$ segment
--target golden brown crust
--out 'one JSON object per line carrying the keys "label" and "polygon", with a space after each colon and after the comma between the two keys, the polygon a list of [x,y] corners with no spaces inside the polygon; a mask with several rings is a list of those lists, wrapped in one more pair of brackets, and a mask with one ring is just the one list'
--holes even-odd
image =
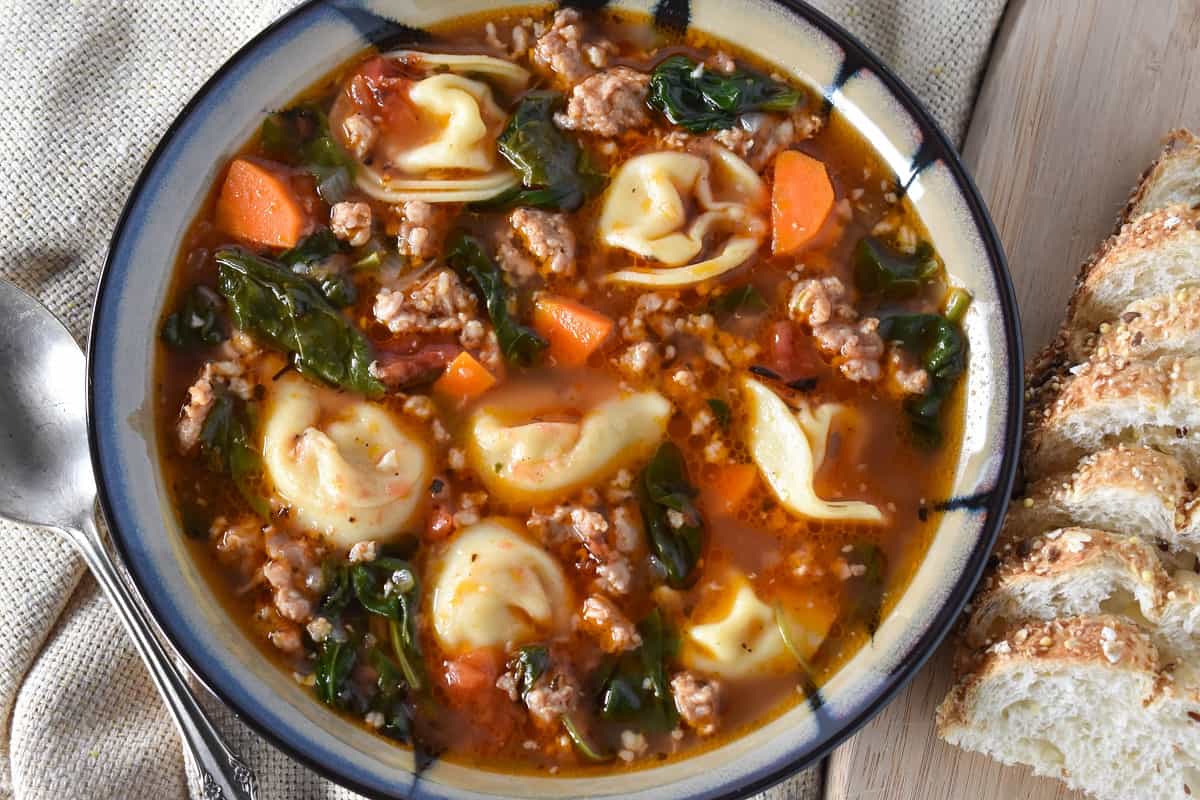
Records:
{"label": "golden brown crust", "polygon": [[1190,520],[1183,513],[1196,495],[1189,485],[1184,467],[1176,458],[1147,447],[1128,447],[1123,445],[1102,450],[1084,457],[1073,470],[1044,477],[1028,485],[1021,497],[1016,497],[1010,505],[999,547],[1009,546],[1049,527],[1058,527],[1074,523],[1081,509],[1085,511],[1110,501],[1105,495],[1140,495],[1146,503],[1155,502],[1162,507],[1164,530],[1141,530],[1128,532],[1143,537],[1169,537],[1189,529]]}
{"label": "golden brown crust", "polygon": [[1047,406],[1056,396],[1056,384],[1062,380],[1071,366],[1082,361],[1082,355],[1093,350],[1097,333],[1090,324],[1080,324],[1080,309],[1087,301],[1091,289],[1106,276],[1123,270],[1125,259],[1171,238],[1195,229],[1200,223],[1200,211],[1182,205],[1156,211],[1122,225],[1081,265],[1063,323],[1054,337],[1030,362],[1026,370],[1026,397],[1030,412],[1027,419],[1034,416],[1033,411]]}
{"label": "golden brown crust", "polygon": [[1161,619],[1170,602],[1195,603],[1199,599],[1192,588],[1176,581],[1163,566],[1154,546],[1139,538],[1118,536],[1103,531],[1081,528],[1064,528],[1047,533],[1006,551],[996,569],[984,579],[979,592],[971,604],[973,611],[963,637],[971,646],[987,646],[990,628],[1000,621],[1008,625],[1020,620],[990,618],[1005,606],[1005,597],[1030,582],[1047,581],[1077,573],[1108,568],[1125,572],[1129,579],[1145,587],[1150,602],[1142,609],[1152,621]]}
{"label": "golden brown crust", "polygon": [[[1098,359],[1119,358],[1143,360],[1166,354],[1179,354],[1182,348],[1193,346],[1200,333],[1200,287],[1184,287],[1169,295],[1149,298],[1131,303],[1114,322],[1106,326],[1102,325],[1091,352],[1091,356]],[[1085,353],[1072,353],[1077,357],[1084,357]]]}
{"label": "golden brown crust", "polygon": [[[1184,129],[1170,132],[1159,157],[1141,176],[1112,235],[1080,267],[1074,291],[1058,334],[1027,366],[1025,451],[1022,460],[1028,475],[1063,466],[1047,456],[1066,456],[1070,420],[1089,425],[1099,415],[1075,417],[1096,404],[1130,409],[1121,419],[1135,419],[1143,407],[1147,418],[1171,404],[1200,393],[1190,384],[1200,376],[1200,358],[1192,370],[1187,358],[1147,359],[1180,352],[1181,342],[1200,334],[1200,289],[1176,291],[1174,305],[1155,299],[1136,301],[1120,316],[1108,310],[1134,261],[1144,271],[1155,255],[1146,251],[1166,246],[1177,237],[1192,237],[1200,225],[1200,208],[1178,205],[1153,209],[1170,198],[1191,197],[1190,177],[1200,160],[1200,139]],[[1154,690],[1145,703],[1179,690],[1146,633],[1128,618],[1108,614],[1040,622],[1013,622],[982,649],[959,648],[956,663],[957,682],[937,711],[937,728],[944,739],[956,728],[979,726],[971,716],[977,693],[988,679],[1023,662],[1044,664],[1047,669],[1098,668],[1142,672]],[[977,609],[1023,581],[1069,576],[1074,571],[1122,566],[1148,588],[1156,610],[1168,602],[1195,602],[1194,592],[1169,575],[1154,544],[1134,537],[1072,527],[1018,542],[1002,537],[998,565],[982,585],[973,607]],[[1173,520],[1176,532],[1200,526],[1200,500],[1177,459],[1146,448],[1116,447],[1085,457],[1072,471],[1036,482],[1014,508],[1018,515],[1025,504],[1084,504],[1108,491],[1145,495],[1144,513],[1156,518],[1154,499],[1162,503],[1164,521]]]}
{"label": "golden brown crust", "polygon": [[1036,478],[1064,467],[1084,454],[1078,449],[1095,450],[1107,442],[1122,441],[1131,445],[1149,445],[1175,453],[1174,440],[1190,439],[1192,429],[1200,428],[1200,355],[1168,356],[1150,361],[1130,361],[1119,357],[1089,361],[1069,369],[1065,378],[1057,378],[1043,406],[1029,409],[1025,440],[1024,465],[1028,476]]}
{"label": "golden brown crust", "polygon": [[1172,205],[1143,215],[1123,225],[1118,233],[1106,240],[1094,256],[1085,263],[1068,308],[1066,327],[1071,337],[1080,337],[1092,333],[1094,326],[1104,321],[1091,306],[1095,292],[1105,280],[1126,270],[1129,258],[1142,255],[1147,251],[1158,248],[1173,240],[1193,236],[1200,225],[1200,211],[1184,205]]}
{"label": "golden brown crust", "polygon": [[1072,527],[1051,531],[1030,540],[1026,548],[1015,548],[1006,554],[994,573],[983,583],[983,594],[995,591],[1007,583],[1023,580],[1030,576],[1041,577],[1069,572],[1083,566],[1110,561],[1119,562],[1148,587],[1161,602],[1155,602],[1158,609],[1167,601],[1167,593],[1178,588],[1158,557],[1155,547],[1142,539],[1118,536],[1099,530]]}
{"label": "golden brown crust", "polygon": [[957,683],[937,710],[938,735],[945,739],[953,726],[970,725],[969,711],[973,693],[989,678],[1016,661],[1039,662],[1049,667],[1060,669],[1089,665],[1147,673],[1160,687],[1169,684],[1169,679],[1161,670],[1159,654],[1147,635],[1131,622],[1113,615],[1072,617],[1045,622],[1014,623],[981,652],[961,656],[956,665]]}
{"label": "golden brown crust", "polygon": [[[1168,133],[1164,140],[1163,148],[1159,156],[1141,175],[1118,220],[1118,228],[1143,211],[1143,204],[1167,171],[1174,160],[1178,158],[1182,152],[1187,150],[1200,151],[1200,139],[1186,129],[1174,129]],[[1196,176],[1199,183],[1200,176]]]}
{"label": "golden brown crust", "polygon": [[1056,429],[1064,426],[1071,416],[1095,404],[1120,401],[1143,408],[1159,408],[1167,402],[1175,385],[1179,359],[1164,359],[1159,362],[1138,362],[1117,358],[1089,362],[1056,372],[1046,378],[1036,404],[1028,408],[1026,418],[1025,460],[1026,468],[1036,474],[1043,468],[1046,460],[1043,448],[1056,445]]}

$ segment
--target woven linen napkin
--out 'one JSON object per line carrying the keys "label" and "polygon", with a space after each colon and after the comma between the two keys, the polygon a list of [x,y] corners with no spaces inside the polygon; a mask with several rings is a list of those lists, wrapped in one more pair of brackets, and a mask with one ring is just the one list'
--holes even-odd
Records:
{"label": "woven linen napkin", "polygon": [[[294,0],[109,0],[5,0],[0,27],[0,274],[41,298],[83,343],[96,282],[119,210],[153,146],[192,93],[236,49],[294,4]],[[116,618],[67,546],[48,536],[0,522],[0,799],[39,800],[106,798],[165,800],[199,796],[173,727]],[[991,39],[1006,0],[819,0],[815,4],[856,33],[917,92],[952,137],[962,137]],[[323,780],[269,746],[211,699],[205,701],[232,745],[257,770],[262,798],[351,798],[357,796]],[[766,793],[777,800],[812,800],[821,790],[815,769]]]}

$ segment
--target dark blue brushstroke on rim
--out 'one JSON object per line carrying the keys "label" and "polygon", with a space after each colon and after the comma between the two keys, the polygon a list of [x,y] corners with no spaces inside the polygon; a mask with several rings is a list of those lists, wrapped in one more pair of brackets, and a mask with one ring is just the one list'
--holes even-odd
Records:
{"label": "dark blue brushstroke on rim", "polygon": [[828,118],[834,107],[833,98],[834,94],[843,88],[853,75],[863,68],[864,64],[850,54],[846,52],[829,86],[824,89],[822,115]]}
{"label": "dark blue brushstroke on rim", "polygon": [[993,500],[995,488],[971,494],[952,498],[936,503],[933,508],[938,512],[944,512],[956,510],[965,510],[974,511],[985,510]]}
{"label": "dark blue brushstroke on rim", "polygon": [[603,9],[609,4],[609,0],[560,0],[559,5],[564,8],[568,7],[577,9],[581,11],[598,11]]}
{"label": "dark blue brushstroke on rim", "polygon": [[654,9],[653,17],[655,26],[661,29],[676,33],[685,33],[690,23],[691,13],[689,0],[659,0]]}
{"label": "dark blue brushstroke on rim", "polygon": [[898,180],[897,194],[902,197],[906,194],[909,188],[919,175],[939,160],[939,155],[936,143],[924,136],[920,145],[911,159],[907,176]]}

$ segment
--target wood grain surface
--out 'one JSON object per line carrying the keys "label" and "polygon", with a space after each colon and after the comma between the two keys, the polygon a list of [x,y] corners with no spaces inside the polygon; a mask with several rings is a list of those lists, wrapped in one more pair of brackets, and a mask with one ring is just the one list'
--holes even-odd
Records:
{"label": "wood grain surface", "polygon": [[[1001,27],[963,151],[1001,234],[1018,296],[1027,357],[1046,343],[1060,319],[1078,266],[1110,231],[1137,177],[1156,155],[1162,137],[1171,127],[1200,127],[1200,3],[1195,0],[1012,0]],[[932,715],[951,682],[949,642],[890,706],[831,756],[825,800],[1066,800],[1078,797],[1053,781],[1033,778],[1025,768],[1009,768],[948,746],[935,738]]]}

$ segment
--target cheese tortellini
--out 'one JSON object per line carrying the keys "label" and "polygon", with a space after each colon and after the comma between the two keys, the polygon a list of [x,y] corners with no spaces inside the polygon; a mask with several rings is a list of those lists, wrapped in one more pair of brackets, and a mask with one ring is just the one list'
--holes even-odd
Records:
{"label": "cheese tortellini", "polygon": [[[767,189],[755,170],[728,150],[713,145],[707,157],[684,152],[657,152],[637,156],[620,165],[607,192],[598,224],[599,237],[609,247],[620,248],[661,263],[664,267],[621,270],[608,276],[609,281],[648,286],[681,287],[712,279],[745,262],[759,247],[766,233]],[[712,258],[694,262],[706,246],[706,238],[713,239],[723,235],[727,237]]]}
{"label": "cheese tortellini", "polygon": [[813,481],[816,472],[824,459],[827,440],[832,423],[843,408],[836,404],[825,404],[813,410],[806,404],[796,413],[770,388],[751,378],[743,378],[743,394],[749,409],[749,421],[746,431],[746,444],[765,481],[782,505],[793,513],[809,518],[869,522],[883,522],[884,516],[876,506],[862,501],[828,501],[817,496]]}
{"label": "cheese tortellini", "polygon": [[[533,504],[552,501],[585,486],[596,484],[624,465],[648,455],[664,437],[672,408],[670,402],[656,391],[615,396],[588,410],[578,421],[530,418],[516,423],[492,407],[482,407],[470,419],[470,457],[475,470],[490,492],[509,502]],[[538,411],[552,416],[553,408],[531,411],[530,416]]]}
{"label": "cheese tortellini", "polygon": [[294,374],[276,381],[266,405],[263,446],[264,468],[277,493],[291,508],[291,518],[304,527],[320,532],[333,544],[344,548],[368,539],[386,540],[404,532],[417,516],[432,475],[432,463],[425,442],[381,407],[364,401],[347,401],[335,392],[314,385]]}
{"label": "cheese tortellini", "polygon": [[506,115],[496,102],[489,84],[470,76],[486,76],[514,90],[524,88],[530,74],[514,64],[486,56],[397,52],[388,55],[422,66],[435,66],[446,70],[414,82],[406,95],[416,119],[412,128],[422,135],[396,137],[383,151],[384,172],[362,164],[358,169],[358,187],[373,197],[393,204],[416,199],[428,202],[470,202],[488,199],[518,184],[518,175],[497,157],[496,139],[506,123]]}
{"label": "cheese tortellini", "polygon": [[572,603],[569,586],[559,563],[536,544],[501,519],[486,519],[454,535],[437,561],[431,600],[433,627],[440,646],[449,653],[458,653],[483,647],[501,646],[507,649],[534,641],[542,641],[569,630]]}
{"label": "cheese tortellini", "polygon": [[795,659],[789,652],[777,625],[773,608],[760,599],[745,576],[739,573],[731,573],[718,594],[726,604],[716,609],[716,614],[700,614],[701,618],[708,617],[700,624],[693,624],[685,628],[681,657],[686,666],[723,677],[737,678],[766,673],[781,673],[796,667]]}

